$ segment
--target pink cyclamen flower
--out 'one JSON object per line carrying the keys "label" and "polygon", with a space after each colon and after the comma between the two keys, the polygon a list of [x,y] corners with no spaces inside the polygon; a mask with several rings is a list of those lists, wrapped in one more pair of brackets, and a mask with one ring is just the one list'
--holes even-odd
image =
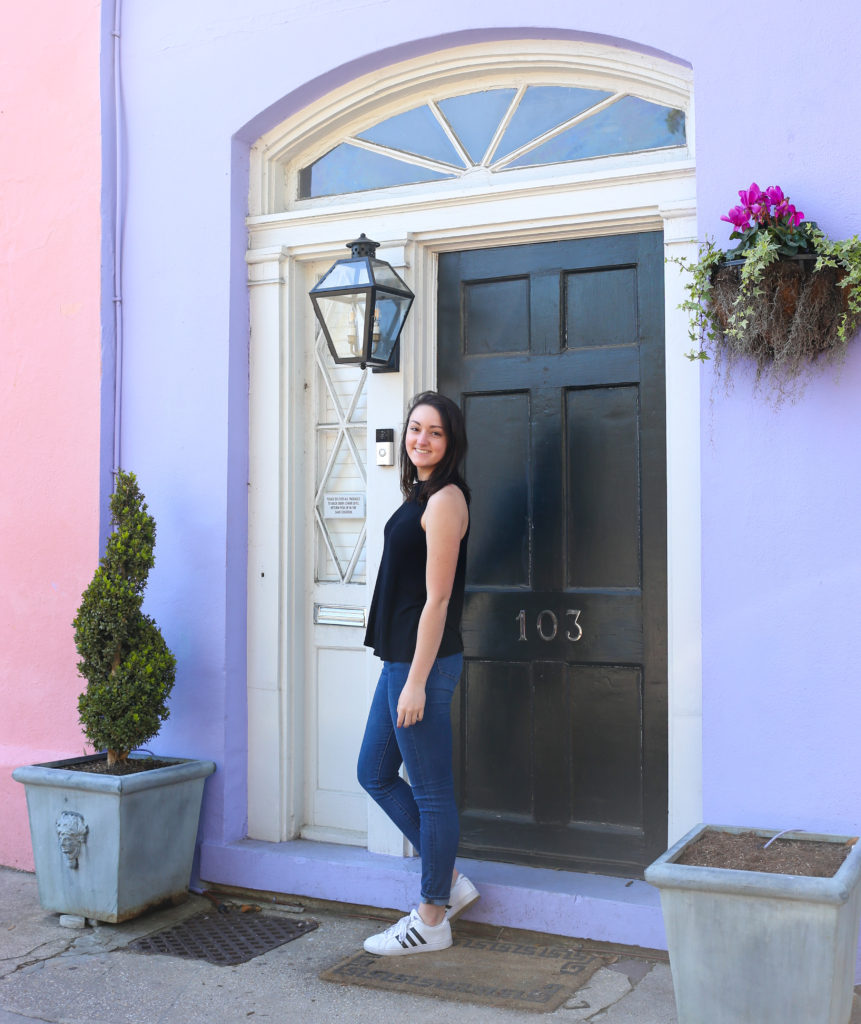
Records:
{"label": "pink cyclamen flower", "polygon": [[803,212],[796,209],[794,205],[789,202],[787,197],[774,209],[775,217],[785,220],[788,226],[795,227],[803,220],[804,216]]}
{"label": "pink cyclamen flower", "polygon": [[721,220],[732,224],[738,231],[746,231],[750,226],[750,211],[742,206],[735,206],[728,211],[728,215],[722,216]]}
{"label": "pink cyclamen flower", "polygon": [[752,208],[751,212],[757,223],[762,224],[767,223],[769,216],[769,206],[767,202],[757,202]]}
{"label": "pink cyclamen flower", "polygon": [[740,190],[738,194],[744,206],[751,207],[759,201],[763,194],[757,183],[753,182],[748,190]]}
{"label": "pink cyclamen flower", "polygon": [[769,203],[776,206],[785,202],[786,201],[782,189],[778,186],[771,186],[764,190],[769,202]]}

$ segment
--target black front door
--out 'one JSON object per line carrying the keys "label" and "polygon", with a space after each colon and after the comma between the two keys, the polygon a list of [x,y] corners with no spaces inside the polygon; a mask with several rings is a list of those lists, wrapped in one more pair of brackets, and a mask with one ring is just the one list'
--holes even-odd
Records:
{"label": "black front door", "polygon": [[461,806],[461,852],[468,856],[625,875],[637,873],[665,848],[667,815],[666,506],[662,234],[647,233],[442,254],[439,263],[439,389],[462,403],[471,444],[466,469],[473,495],[464,632],[466,664],[455,713],[455,768]]}

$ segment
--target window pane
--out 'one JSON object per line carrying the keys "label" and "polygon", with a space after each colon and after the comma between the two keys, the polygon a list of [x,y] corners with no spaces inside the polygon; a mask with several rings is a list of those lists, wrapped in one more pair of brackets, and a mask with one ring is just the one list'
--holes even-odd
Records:
{"label": "window pane", "polygon": [[[558,86],[527,86],[490,162],[497,162],[579,115],[587,115],[579,123],[499,169],[506,169],[577,161],[593,157],[682,146],[686,142],[685,112],[631,96],[622,98],[600,112],[588,114],[595,105],[614,95],[608,91]],[[299,173],[299,199],[307,199],[459,177],[465,170],[455,149],[429,105],[424,105],[386,119],[355,138],[392,149],[391,155],[368,151],[352,140],[346,140]],[[480,164],[492,139],[518,92],[513,86],[480,91],[439,100],[437,113],[441,113],[473,164]],[[398,153],[426,158],[450,165],[451,172],[431,170],[398,158]]]}
{"label": "window pane", "polygon": [[344,142],[300,172],[300,198],[318,197],[420,182],[440,180],[455,176],[441,173],[361,149]]}
{"label": "window pane", "polygon": [[526,91],[502,139],[495,155],[497,159],[508,154],[547,131],[561,124],[611,95],[610,92],[553,86],[530,86]]}
{"label": "window pane", "polygon": [[507,111],[516,93],[514,88],[480,92],[454,97],[440,101],[438,105],[452,129],[475,164],[480,163],[492,138],[497,126]]}
{"label": "window pane", "polygon": [[570,161],[600,156],[681,145],[685,145],[685,120],[683,112],[633,97],[626,97],[506,166],[511,168]]}
{"label": "window pane", "polygon": [[415,154],[455,165],[460,169],[463,165],[457,154],[439,123],[427,105],[422,106],[384,120],[372,128],[357,135],[359,138],[398,150]]}

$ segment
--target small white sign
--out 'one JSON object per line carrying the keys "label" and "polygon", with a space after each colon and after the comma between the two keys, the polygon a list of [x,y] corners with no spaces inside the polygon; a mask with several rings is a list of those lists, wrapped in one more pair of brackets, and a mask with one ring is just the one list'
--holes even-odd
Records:
{"label": "small white sign", "polygon": [[365,517],[365,495],[361,493],[324,493],[323,517],[329,519],[361,519]]}

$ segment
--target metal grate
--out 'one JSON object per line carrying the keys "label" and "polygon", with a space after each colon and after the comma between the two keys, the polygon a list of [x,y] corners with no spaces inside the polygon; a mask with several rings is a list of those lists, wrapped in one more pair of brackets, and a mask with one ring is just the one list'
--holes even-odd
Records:
{"label": "metal grate", "polygon": [[299,921],[282,916],[255,914],[225,914],[203,912],[165,930],[134,940],[127,948],[136,953],[165,955],[206,961],[216,965],[237,965],[248,961],[317,928],[319,924],[311,918]]}

